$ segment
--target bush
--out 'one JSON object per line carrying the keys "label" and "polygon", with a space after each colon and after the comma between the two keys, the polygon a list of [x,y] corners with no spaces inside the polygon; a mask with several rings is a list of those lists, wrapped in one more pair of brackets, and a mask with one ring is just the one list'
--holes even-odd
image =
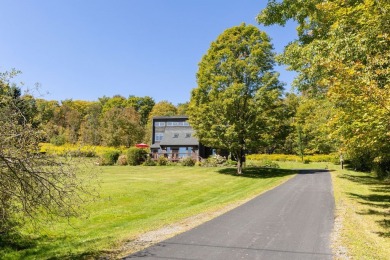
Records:
{"label": "bush", "polygon": [[100,156],[99,162],[99,165],[114,165],[117,161],[119,157],[120,153],[119,151],[111,151],[104,153],[101,158]]}
{"label": "bush", "polygon": [[165,166],[168,165],[169,162],[167,158],[163,156],[160,156],[157,161],[157,165],[161,166]]}
{"label": "bush", "polygon": [[[296,155],[278,154],[251,154],[246,156],[248,160],[260,161],[264,160],[277,161],[291,161],[298,162],[302,161],[301,157]],[[334,162],[332,163],[339,161],[339,156],[336,152],[331,154],[323,154],[309,155],[305,155],[304,158],[311,162]]]}
{"label": "bush", "polygon": [[280,168],[280,166],[275,162],[268,160],[263,160],[259,165],[260,167],[269,168]]}
{"label": "bush", "polygon": [[182,166],[194,166],[196,162],[195,160],[190,157],[185,157],[187,158],[183,158],[180,162]]}
{"label": "bush", "polygon": [[117,162],[117,164],[123,166],[123,165],[127,165],[128,164],[127,160],[127,156],[123,154],[119,156]]}
{"label": "bush", "polygon": [[146,150],[134,147],[131,147],[127,152],[127,160],[128,164],[133,166],[137,165],[141,165],[146,159],[148,154]]}
{"label": "bush", "polygon": [[202,161],[202,166],[206,167],[210,167],[225,166],[227,161],[225,157],[218,155],[214,155]]}
{"label": "bush", "polygon": [[156,162],[152,159],[149,157],[147,157],[147,158],[143,164],[141,165],[146,166],[156,166]]}
{"label": "bush", "polygon": [[229,159],[228,159],[225,164],[228,166],[233,166],[233,167],[237,166],[237,162],[233,160]]}
{"label": "bush", "polygon": [[55,135],[57,136],[53,136],[50,140],[50,143],[56,146],[60,146],[65,144],[66,140],[64,136],[62,135]]}

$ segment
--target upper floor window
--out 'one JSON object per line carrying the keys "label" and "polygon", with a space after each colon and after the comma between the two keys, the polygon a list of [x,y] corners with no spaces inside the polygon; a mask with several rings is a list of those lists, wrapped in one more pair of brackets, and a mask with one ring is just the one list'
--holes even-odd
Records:
{"label": "upper floor window", "polygon": [[161,127],[165,127],[166,123],[165,125],[165,122],[154,122],[154,126]]}
{"label": "upper floor window", "polygon": [[163,135],[165,134],[161,133],[155,133],[155,141],[158,142],[162,140],[163,139]]}
{"label": "upper floor window", "polygon": [[189,126],[189,123],[187,122],[180,121],[182,122],[167,122],[167,126]]}

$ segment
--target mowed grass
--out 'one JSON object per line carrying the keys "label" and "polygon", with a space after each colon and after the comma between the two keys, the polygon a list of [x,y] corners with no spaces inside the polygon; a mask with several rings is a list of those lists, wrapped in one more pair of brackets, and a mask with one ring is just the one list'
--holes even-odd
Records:
{"label": "mowed grass", "polygon": [[59,221],[39,226],[40,232],[32,231],[25,226],[24,231],[29,238],[25,245],[0,246],[0,259],[67,259],[94,258],[119,249],[124,242],[133,240],[141,234],[171,224],[200,213],[216,211],[232,203],[247,199],[275,187],[293,176],[295,172],[290,170],[272,169],[248,168],[246,174],[239,176],[234,175],[235,169],[224,168],[176,167],[111,166],[109,167],[99,167],[100,197],[86,206],[89,217]]}
{"label": "mowed grass", "polygon": [[336,242],[336,248],[341,246],[346,248],[349,256],[353,259],[390,259],[390,183],[378,180],[372,174],[357,172],[346,170],[338,170],[332,173],[332,177],[337,208],[336,216],[341,218],[340,236]]}
{"label": "mowed grass", "polygon": [[294,162],[277,162],[282,168],[299,169],[305,169],[309,168],[318,169],[329,169],[331,173],[336,206],[333,248],[335,259],[390,259],[390,181],[379,181],[373,174],[358,172],[346,169],[341,169],[341,165],[335,165],[331,163],[313,163],[305,164]]}

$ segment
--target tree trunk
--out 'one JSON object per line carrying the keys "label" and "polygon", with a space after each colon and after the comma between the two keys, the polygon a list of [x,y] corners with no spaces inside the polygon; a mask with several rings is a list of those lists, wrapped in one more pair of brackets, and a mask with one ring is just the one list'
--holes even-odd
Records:
{"label": "tree trunk", "polygon": [[237,160],[237,174],[240,175],[242,174],[242,161],[240,157],[238,157]]}
{"label": "tree trunk", "polygon": [[245,161],[245,153],[243,149],[239,149],[241,150],[237,153],[237,173],[238,175],[242,174],[243,164]]}

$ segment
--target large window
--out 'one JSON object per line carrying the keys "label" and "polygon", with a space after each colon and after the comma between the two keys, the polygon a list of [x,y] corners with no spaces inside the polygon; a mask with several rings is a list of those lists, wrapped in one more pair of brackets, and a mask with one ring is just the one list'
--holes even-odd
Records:
{"label": "large window", "polygon": [[163,135],[165,134],[161,133],[155,133],[155,140],[156,142],[160,142],[163,138]]}

